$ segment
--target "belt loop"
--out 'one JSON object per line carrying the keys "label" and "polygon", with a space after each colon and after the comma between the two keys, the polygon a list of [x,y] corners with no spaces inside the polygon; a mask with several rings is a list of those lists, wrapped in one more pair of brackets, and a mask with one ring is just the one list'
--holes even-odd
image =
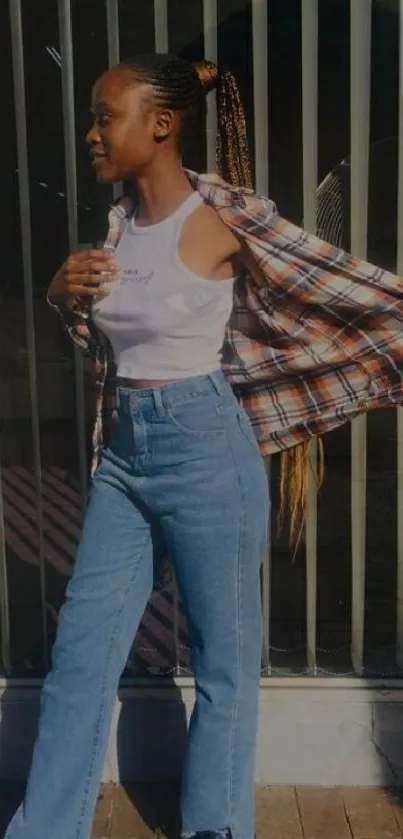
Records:
{"label": "belt loop", "polygon": [[164,416],[165,412],[162,398],[161,389],[157,388],[153,390],[153,396],[155,408],[158,417],[162,418]]}
{"label": "belt loop", "polygon": [[222,396],[223,392],[222,377],[221,379],[222,374],[213,372],[215,373],[213,373],[209,374],[209,378],[214,388],[219,396]]}

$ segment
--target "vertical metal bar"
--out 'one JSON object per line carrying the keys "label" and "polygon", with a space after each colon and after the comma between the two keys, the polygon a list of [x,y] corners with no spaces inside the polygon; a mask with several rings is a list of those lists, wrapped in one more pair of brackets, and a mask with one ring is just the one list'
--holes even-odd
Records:
{"label": "vertical metal bar", "polygon": [[[203,19],[204,41],[204,52],[206,60],[217,63],[218,53],[218,39],[217,0],[203,0]],[[216,167],[217,118],[217,111],[216,96],[214,90],[207,95],[207,129],[206,133],[207,153],[207,167],[209,172],[215,171]]]}
{"label": "vertical metal bar", "polygon": [[[118,0],[106,0],[107,35],[108,47],[108,61],[109,67],[113,67],[119,63],[120,59],[119,23]],[[115,201],[122,193],[122,184],[118,182],[113,184],[113,197]]]}
{"label": "vertical metal bar", "polygon": [[[271,636],[270,632],[271,608],[271,584],[272,562],[271,529],[271,524],[269,519],[267,547],[263,560],[261,576],[261,590],[262,606],[263,628],[263,649],[262,658],[263,674],[267,676],[271,675],[271,657],[270,652]],[[271,476],[271,461],[269,457],[265,462],[267,479],[270,484]]]}
{"label": "vertical metal bar", "polygon": [[268,154],[269,142],[269,99],[268,76],[268,0],[252,0],[252,28],[253,50],[253,75],[254,109],[255,161],[255,182],[257,191],[261,194],[268,195],[269,189],[269,158]]}
{"label": "vertical metal bar", "polygon": [[[78,247],[77,185],[76,148],[75,133],[74,73],[70,0],[58,0],[58,8],[60,43],[63,113],[66,184],[69,247],[71,252],[77,251]],[[88,487],[88,478],[85,423],[85,406],[83,360],[80,351],[75,347],[74,354],[75,390],[77,415],[76,420],[79,462],[79,476],[82,506],[83,512],[86,506]]]}
{"label": "vertical metal bar", "polygon": [[[398,516],[397,575],[397,625],[396,652],[398,665],[403,671],[403,408],[397,408],[397,505]],[[400,0],[399,9],[399,121],[398,148],[398,201],[397,224],[397,271],[399,275],[403,275],[403,0]]]}
{"label": "vertical metal bar", "polygon": [[[269,104],[268,81],[268,42],[267,38],[268,24],[268,5],[267,0],[252,0],[253,76],[254,108],[255,164],[255,182],[257,191],[261,194],[268,195],[269,189],[269,172],[268,159],[269,137]],[[270,651],[271,579],[271,537],[269,529],[267,550],[263,559],[262,574],[263,645],[263,671],[265,675],[269,675],[271,671]],[[270,484],[271,475],[270,457],[266,462],[267,479]]]}
{"label": "vertical metal bar", "polygon": [[48,661],[47,638],[46,584],[46,575],[43,528],[42,478],[39,411],[36,363],[35,322],[34,314],[32,270],[32,247],[31,236],[29,174],[26,114],[23,35],[21,9],[21,0],[9,0],[10,17],[16,129],[20,212],[24,287],[24,303],[29,385],[32,420],[32,437],[37,516],[40,576],[41,614],[44,647],[43,652],[44,667]]}
{"label": "vertical metal bar", "polygon": [[[318,181],[318,0],[301,0],[302,32],[302,103],[303,125],[303,203],[304,227],[312,233],[316,233],[316,193]],[[310,442],[309,450],[308,499],[306,530],[306,612],[307,634],[307,664],[310,672],[316,673],[317,622],[317,489],[315,480],[317,468],[317,440]]]}
{"label": "vertical metal bar", "polygon": [[[351,40],[350,66],[351,70],[351,248],[354,255],[365,258],[367,251],[368,186],[369,168],[370,96],[371,58],[371,22],[372,0],[351,0],[350,6]],[[352,640],[351,647],[352,663],[357,676],[363,673],[365,613],[366,507],[366,417],[362,416],[352,421],[351,438],[352,548]]]}
{"label": "vertical metal bar", "polygon": [[176,578],[173,571],[173,579],[172,583],[173,589],[173,631],[174,635],[175,657],[175,676],[181,676],[181,667],[179,647],[179,594]]}
{"label": "vertical metal bar", "polygon": [[163,54],[168,52],[169,39],[168,30],[168,0],[154,0],[154,11],[155,33],[155,49],[156,53]]}
{"label": "vertical metal bar", "polygon": [[302,84],[303,144],[303,199],[304,227],[312,233],[316,233],[316,196],[318,177],[318,0],[301,0],[302,32]]}
{"label": "vertical metal bar", "polygon": [[[154,0],[154,18],[155,40],[155,49],[156,53],[163,54],[168,52],[169,48],[168,15],[168,0]],[[179,676],[181,672],[179,645],[179,600],[178,589],[174,573],[172,568],[173,579],[172,584],[173,612],[173,630],[175,654],[175,675]]]}
{"label": "vertical metal bar", "polygon": [[108,57],[109,67],[112,67],[119,63],[120,57],[119,28],[118,0],[106,0],[107,33],[108,51]]}
{"label": "vertical metal bar", "polygon": [[1,471],[0,466],[0,620],[1,642],[1,655],[2,665],[6,674],[9,675],[11,668],[11,649],[10,618],[8,588],[7,560],[6,551],[5,533]]}
{"label": "vertical metal bar", "polygon": [[[396,640],[396,657],[399,668],[403,671],[403,408],[397,408],[397,512],[398,518],[397,525],[398,529],[397,536],[397,617]],[[402,273],[402,267],[397,269],[400,276]],[[398,223],[403,224],[403,218],[400,218]],[[399,140],[400,145],[402,135],[400,132]],[[403,163],[399,163],[400,168]],[[401,216],[401,210],[398,215]],[[401,188],[399,185],[399,193]],[[399,197],[399,204],[401,200]]]}
{"label": "vertical metal bar", "polygon": [[306,534],[306,614],[307,636],[307,666],[310,673],[316,675],[317,669],[316,653],[317,645],[317,486],[316,481],[317,467],[318,445],[316,440],[312,440],[309,445],[308,456],[309,460],[307,505]]}

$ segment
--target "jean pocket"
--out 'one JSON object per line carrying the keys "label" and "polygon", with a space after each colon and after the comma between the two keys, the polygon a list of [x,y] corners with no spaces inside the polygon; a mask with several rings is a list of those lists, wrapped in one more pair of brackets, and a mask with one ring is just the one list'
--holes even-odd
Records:
{"label": "jean pocket", "polygon": [[107,452],[123,461],[129,462],[134,453],[134,436],[132,420],[130,416],[117,409],[112,412],[111,419],[110,432],[107,447]]}
{"label": "jean pocket", "polygon": [[224,434],[225,430],[224,423],[226,422],[220,412],[219,406],[215,400],[208,399],[196,399],[170,406],[167,410],[167,416],[172,425],[183,434],[198,438],[210,439]]}
{"label": "jean pocket", "polygon": [[108,444],[110,444],[111,440],[115,437],[117,428],[119,423],[119,413],[117,408],[114,408],[108,417],[106,426],[107,428],[105,436],[108,441]]}

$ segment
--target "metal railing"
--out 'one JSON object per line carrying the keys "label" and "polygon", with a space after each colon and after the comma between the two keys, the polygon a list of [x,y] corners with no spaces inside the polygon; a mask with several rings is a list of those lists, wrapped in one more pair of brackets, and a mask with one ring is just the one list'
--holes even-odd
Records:
{"label": "metal railing", "polygon": [[[399,7],[400,18],[399,35],[399,84],[398,141],[398,197],[397,220],[397,269],[399,274],[403,274],[403,0],[400,0]],[[398,528],[397,561],[398,570],[397,577],[397,637],[396,641],[397,651],[397,658],[399,666],[403,671],[403,515],[398,515]],[[398,436],[397,457],[398,461],[397,468],[398,479],[397,492],[397,498],[398,510],[403,510],[403,409],[399,408],[397,412],[397,432]]]}
{"label": "metal railing", "polygon": [[[56,478],[43,474],[39,422],[35,323],[33,307],[31,227],[23,30],[20,0],[10,0],[10,12],[18,166],[18,174],[24,280],[24,307],[30,400],[38,564],[39,569],[44,663],[48,662],[49,615],[52,611],[47,602],[48,562],[45,543],[44,496]],[[371,26],[372,0],[350,0],[351,71],[351,240],[353,252],[365,258],[367,238],[368,172],[370,124]],[[366,540],[366,416],[354,420],[351,426],[351,654],[352,672],[359,676],[364,672]],[[316,229],[316,197],[318,182],[318,0],[301,0],[303,213],[305,226],[313,233]],[[252,22],[254,121],[253,129],[256,187],[263,195],[269,192],[269,140],[270,110],[268,64],[268,11],[270,3],[265,0],[250,0]],[[76,135],[75,130],[74,63],[70,0],[58,0],[68,235],[70,248],[74,251],[78,244]],[[306,672],[314,675],[321,671],[318,667],[318,506],[314,481],[310,483],[305,555],[305,616]],[[175,586],[166,593],[160,588],[145,621],[141,643],[143,652],[156,632],[153,622],[160,618],[169,623],[172,640],[166,665],[178,675],[186,671],[186,632],[181,615],[176,590]],[[74,352],[74,369],[76,424],[79,470],[75,499],[69,496],[79,522],[79,507],[86,503],[88,466],[86,448],[84,374],[82,357]],[[2,486],[0,481],[0,610],[2,666],[5,672],[12,672],[11,636],[7,550],[7,518],[4,510]],[[403,272],[403,5],[400,1],[399,178],[398,183],[398,271]],[[262,572],[262,594],[264,621],[263,673],[268,676],[272,673],[271,644],[273,554],[271,541]],[[396,650],[398,665],[403,668],[403,515],[398,515]],[[200,0],[203,5],[205,57],[216,62],[218,53],[217,0]],[[107,45],[110,66],[119,60],[119,0],[106,0]],[[169,49],[168,0],[154,0],[155,50],[163,53]],[[208,98],[207,157],[209,169],[214,167],[217,116],[214,93]],[[403,409],[398,409],[397,509],[403,510]],[[311,447],[311,458],[315,462],[317,451],[315,442]],[[165,670],[159,659],[154,668]]]}

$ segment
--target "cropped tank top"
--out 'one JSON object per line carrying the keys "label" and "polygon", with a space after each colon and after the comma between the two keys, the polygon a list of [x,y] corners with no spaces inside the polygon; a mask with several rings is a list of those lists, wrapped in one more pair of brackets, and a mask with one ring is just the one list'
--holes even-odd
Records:
{"label": "cropped tank top", "polygon": [[141,380],[173,380],[212,373],[219,368],[226,325],[232,312],[234,279],[216,281],[199,277],[182,263],[179,255],[178,244],[183,224],[188,217],[203,201],[196,191],[171,215],[161,222],[147,227],[137,226],[135,217],[125,219],[116,255],[119,272],[118,280],[108,285],[109,296],[95,298],[92,309],[93,322],[108,337],[113,349],[119,377]]}

